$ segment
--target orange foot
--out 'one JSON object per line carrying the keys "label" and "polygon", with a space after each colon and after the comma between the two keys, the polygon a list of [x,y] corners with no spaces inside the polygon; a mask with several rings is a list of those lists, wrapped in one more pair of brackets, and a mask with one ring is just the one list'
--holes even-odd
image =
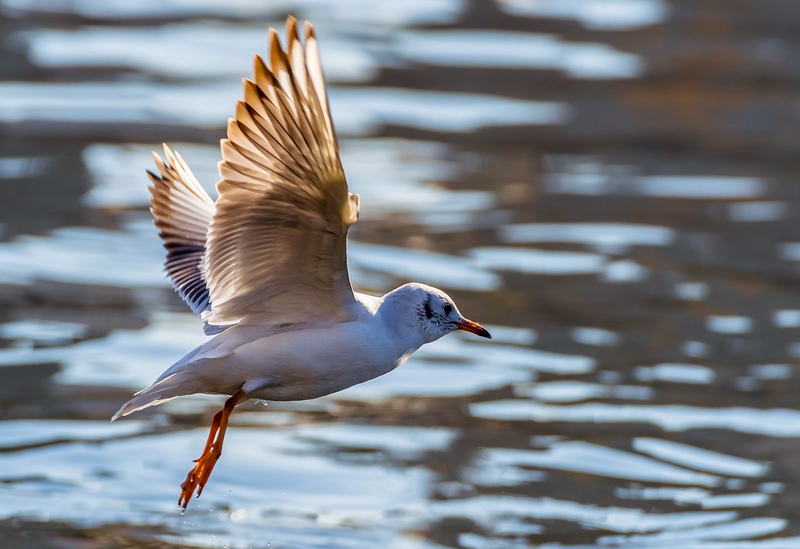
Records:
{"label": "orange foot", "polygon": [[181,487],[182,491],[179,500],[179,506],[185,510],[192,495],[196,488],[198,488],[197,497],[199,497],[217,461],[221,455],[221,450],[218,450],[213,444],[211,448],[206,450],[201,457],[194,461],[196,464],[187,476],[186,480],[182,483]]}
{"label": "orange foot", "polygon": [[246,393],[240,390],[226,401],[224,408],[215,416],[204,451],[200,458],[193,460],[196,464],[190,472],[181,487],[182,491],[178,503],[182,511],[186,510],[189,501],[196,488],[198,488],[197,497],[199,497],[214,467],[222,452],[222,446],[228,422],[228,418],[234,407]]}

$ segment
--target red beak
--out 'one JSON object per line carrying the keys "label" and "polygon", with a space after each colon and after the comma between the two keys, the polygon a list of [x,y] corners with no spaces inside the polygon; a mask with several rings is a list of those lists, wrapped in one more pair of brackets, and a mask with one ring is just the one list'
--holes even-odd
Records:
{"label": "red beak", "polygon": [[483,327],[479,324],[467,319],[461,322],[457,321],[453,323],[461,330],[473,333],[479,336],[487,338],[492,339],[490,333]]}

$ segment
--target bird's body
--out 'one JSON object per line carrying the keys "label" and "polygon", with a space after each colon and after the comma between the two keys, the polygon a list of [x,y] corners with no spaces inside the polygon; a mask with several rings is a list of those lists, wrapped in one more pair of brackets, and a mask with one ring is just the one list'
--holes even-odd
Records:
{"label": "bird's body", "polygon": [[256,55],[254,81],[245,80],[245,100],[237,103],[236,118],[228,121],[228,139],[223,140],[217,202],[208,196],[178,154],[163,146],[168,164],[154,154],[160,175],[151,174],[152,210],[167,252],[166,270],[179,294],[204,321],[206,334],[216,336],[185,356],[121,408],[113,419],[182,395],[201,393],[233,395],[214,419],[205,451],[183,484],[180,504],[184,506],[199,485],[198,497],[220,454],[229,415],[237,403],[251,398],[276,401],[305,400],[328,395],[387,373],[403,363],[418,348],[459,328],[489,338],[488,331],[460,314],[449,295],[423,284],[406,284],[380,298],[352,291],[347,268],[346,240],[349,227],[358,219],[359,196],[348,192],[329,109],[313,27],[307,24],[305,48],[299,41],[294,17],[287,20],[288,51],[282,51],[275,32],[271,30],[271,69]]}
{"label": "bird's body", "polygon": [[381,298],[355,292],[357,302],[353,307],[353,320],[348,322],[323,321],[289,326],[234,325],[197,348],[170,368],[150,387],[136,396],[115,417],[186,394],[203,393],[232,395],[245,386],[249,398],[278,401],[307,400],[327,395],[385,374],[400,365],[427,340],[421,331],[405,330],[396,303],[413,291],[425,291],[423,285],[406,285]]}

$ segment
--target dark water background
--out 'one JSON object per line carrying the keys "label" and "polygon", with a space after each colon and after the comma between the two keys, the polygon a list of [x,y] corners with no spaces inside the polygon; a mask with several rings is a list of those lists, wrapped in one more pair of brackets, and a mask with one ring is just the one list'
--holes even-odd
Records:
{"label": "dark water background", "polygon": [[[679,547],[689,549],[800,547],[800,386],[800,33],[800,3],[780,0],[598,0],[182,1],[0,0],[0,548],[220,547],[353,548]],[[349,186],[362,197],[362,218],[351,232],[351,271],[358,288],[380,294],[410,279],[437,285],[452,294],[466,315],[486,325],[496,337],[491,343],[455,334],[421,350],[406,365],[385,377],[314,402],[243,405],[233,416],[224,454],[201,498],[180,515],[177,488],[202,448],[220,397],[185,397],[110,425],[107,420],[125,400],[204,339],[199,325],[162,277],[163,254],[147,209],[145,169],[152,168],[150,152],[166,140],[184,156],[204,186],[214,187],[219,141],[255,52],[266,53],[268,26],[280,26],[288,12],[316,24]]]}

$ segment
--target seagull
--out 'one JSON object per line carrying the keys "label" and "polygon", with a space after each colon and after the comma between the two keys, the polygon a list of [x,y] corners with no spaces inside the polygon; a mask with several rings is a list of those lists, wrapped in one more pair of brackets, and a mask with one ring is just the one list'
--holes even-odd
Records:
{"label": "seagull", "polygon": [[348,274],[346,247],[348,229],[359,217],[359,196],[348,191],[326,93],[317,40],[312,25],[305,23],[305,46],[299,41],[295,17],[287,18],[288,49],[283,50],[275,30],[270,28],[270,67],[254,54],[254,80],[244,79],[244,100],[237,102],[235,117],[227,122],[227,139],[222,140],[216,203],[206,193],[179,154],[164,144],[165,161],[153,153],[159,175],[149,171],[152,213],[167,252],[165,271],[179,295],[204,322],[204,332],[214,336],[167,369],[153,384],[139,392],[114,415],[112,420],[180,396],[200,393],[231,395],[213,420],[205,449],[182,485],[178,505],[184,511],[196,488],[199,497],[221,453],[229,416],[236,405],[249,399],[292,401],[322,397],[388,373],[406,361],[418,348],[458,329],[492,339],[487,329],[461,315],[453,300],[444,291],[419,283],[406,284],[380,297],[354,292]]}

